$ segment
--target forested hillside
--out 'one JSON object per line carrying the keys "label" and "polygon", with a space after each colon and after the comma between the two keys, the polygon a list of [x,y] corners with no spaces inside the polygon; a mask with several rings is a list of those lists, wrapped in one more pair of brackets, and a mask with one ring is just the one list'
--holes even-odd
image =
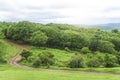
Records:
{"label": "forested hillside", "polygon": [[9,45],[3,40],[5,37],[2,31],[4,26],[2,25],[0,25],[0,64],[2,64],[7,63],[7,62],[9,58],[17,53],[17,49],[14,47],[10,45]]}
{"label": "forested hillside", "polygon": [[[1,22],[0,25],[2,27],[2,31],[4,34],[5,38],[6,38],[13,41],[24,44],[27,44],[39,47],[40,49],[53,48],[60,49],[64,50],[69,53],[74,54],[69,60],[65,61],[57,61],[54,57],[55,54],[50,53],[52,52],[45,51],[37,55],[38,58],[35,57],[37,56],[32,54],[36,52],[28,51],[24,51],[20,54],[24,57],[23,62],[23,63],[26,62],[31,64],[31,66],[38,67],[42,65],[53,65],[64,64],[64,66],[71,67],[71,68],[88,67],[112,67],[119,66],[120,64],[120,32],[117,30],[113,30],[110,32],[108,32],[93,28],[84,28],[70,25],[66,24],[54,24],[52,23],[44,25],[42,24],[25,21],[20,21],[22,22],[14,22],[16,23],[8,22]],[[28,54],[27,56],[23,54]]]}

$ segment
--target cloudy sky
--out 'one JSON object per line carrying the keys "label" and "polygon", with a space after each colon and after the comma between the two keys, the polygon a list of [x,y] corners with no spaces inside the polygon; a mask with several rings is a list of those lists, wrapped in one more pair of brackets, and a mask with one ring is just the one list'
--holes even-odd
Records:
{"label": "cloudy sky", "polygon": [[35,22],[44,23],[51,23],[49,22],[56,23],[61,23],[78,24],[96,24],[113,23],[119,23],[120,21],[120,0],[0,0],[0,21],[16,21],[27,20]]}

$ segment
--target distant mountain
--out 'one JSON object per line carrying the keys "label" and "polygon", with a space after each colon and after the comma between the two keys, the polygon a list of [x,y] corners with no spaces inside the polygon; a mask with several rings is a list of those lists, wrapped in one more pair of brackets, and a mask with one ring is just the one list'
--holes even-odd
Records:
{"label": "distant mountain", "polygon": [[109,23],[107,24],[103,24],[95,25],[94,27],[99,29],[106,30],[119,29],[120,29],[120,23]]}

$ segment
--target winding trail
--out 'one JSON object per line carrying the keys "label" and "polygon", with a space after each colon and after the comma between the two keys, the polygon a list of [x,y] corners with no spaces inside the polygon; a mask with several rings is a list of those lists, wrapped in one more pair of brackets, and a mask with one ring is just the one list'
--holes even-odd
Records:
{"label": "winding trail", "polygon": [[19,64],[19,60],[20,61],[22,57],[21,58],[20,54],[23,49],[27,50],[31,50],[30,49],[29,47],[25,45],[12,42],[8,40],[5,40],[5,42],[12,45],[17,47],[19,51],[18,51],[17,55],[16,55],[10,59],[9,58],[8,64],[10,64],[12,66],[26,69],[37,69],[32,67],[31,67]]}
{"label": "winding trail", "polygon": [[34,70],[43,70],[55,72],[57,71],[70,72],[80,73],[89,74],[99,74],[97,75],[102,74],[108,74],[113,75],[120,76],[120,73],[116,74],[118,73],[110,73],[98,72],[94,72],[80,71],[66,70],[58,70],[48,69],[36,68],[30,67],[25,65],[19,64],[19,60],[20,61],[22,57],[19,55],[23,49],[27,50],[31,50],[30,49],[28,46],[21,44],[16,43],[8,40],[5,40],[5,42],[11,45],[16,46],[19,50],[19,51],[16,56],[15,56],[10,59],[9,58],[8,64],[10,64],[12,66],[21,68],[25,69]]}

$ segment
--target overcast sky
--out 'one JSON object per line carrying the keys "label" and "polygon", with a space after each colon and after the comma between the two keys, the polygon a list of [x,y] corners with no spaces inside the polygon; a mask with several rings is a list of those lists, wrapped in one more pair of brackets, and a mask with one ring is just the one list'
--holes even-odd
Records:
{"label": "overcast sky", "polygon": [[0,21],[16,21],[27,20],[35,22],[44,23],[61,23],[78,24],[96,24],[113,23],[119,23],[120,21],[120,0],[0,0]]}

